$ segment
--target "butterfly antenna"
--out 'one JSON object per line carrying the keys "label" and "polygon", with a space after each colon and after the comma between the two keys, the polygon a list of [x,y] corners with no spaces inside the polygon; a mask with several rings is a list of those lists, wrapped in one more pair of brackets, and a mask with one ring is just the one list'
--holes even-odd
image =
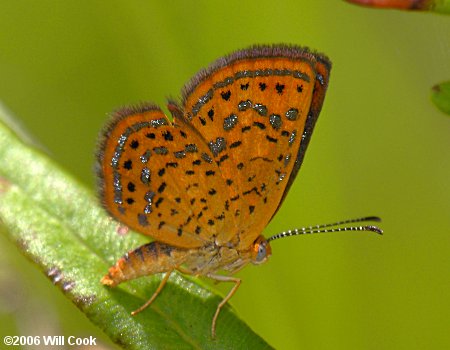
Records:
{"label": "butterfly antenna", "polygon": [[346,220],[333,223],[305,227],[298,229],[298,228],[282,232],[272,236],[267,239],[268,242],[278,239],[286,237],[300,235],[304,234],[327,233],[335,232],[352,231],[371,231],[382,235],[383,231],[378,227],[374,225],[345,226],[343,225],[374,221],[375,222],[381,222],[381,218],[374,216]]}

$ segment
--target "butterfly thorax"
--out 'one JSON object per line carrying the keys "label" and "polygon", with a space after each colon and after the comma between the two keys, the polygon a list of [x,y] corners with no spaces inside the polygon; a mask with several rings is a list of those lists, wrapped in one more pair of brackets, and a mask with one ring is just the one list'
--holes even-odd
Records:
{"label": "butterfly thorax", "polygon": [[129,252],[119,259],[115,266],[111,267],[107,275],[103,279],[103,283],[108,285],[115,286],[125,281],[148,275],[176,270],[180,270],[184,273],[195,275],[207,275],[216,273],[217,271],[224,270],[231,274],[235,272],[251,262],[255,264],[260,264],[266,261],[271,253],[270,247],[263,236],[259,236],[251,246],[244,250],[239,250],[233,246],[219,246],[213,243],[197,248],[186,249],[175,247],[159,242],[151,242]]}
{"label": "butterfly thorax", "polygon": [[270,247],[263,236],[259,236],[257,240],[247,249],[241,250],[232,245],[219,246],[214,244],[200,248],[188,250],[187,257],[183,264],[184,269],[195,275],[205,275],[222,270],[226,271],[232,274],[249,263],[260,264],[266,261],[271,253]]}

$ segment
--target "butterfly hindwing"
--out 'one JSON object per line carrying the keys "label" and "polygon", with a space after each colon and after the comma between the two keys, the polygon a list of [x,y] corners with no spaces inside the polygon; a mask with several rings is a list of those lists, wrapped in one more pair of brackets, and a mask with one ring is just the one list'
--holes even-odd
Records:
{"label": "butterfly hindwing", "polygon": [[159,241],[181,247],[196,247],[206,245],[223,226],[224,218],[215,213],[223,207],[224,200],[220,197],[226,192],[223,183],[216,180],[216,175],[219,171],[217,164],[213,161],[208,147],[195,131],[172,124],[158,107],[150,105],[124,109],[116,113],[104,131],[104,136],[98,151],[98,163],[100,178],[100,193],[105,207],[115,218],[138,232],[151,236]]}

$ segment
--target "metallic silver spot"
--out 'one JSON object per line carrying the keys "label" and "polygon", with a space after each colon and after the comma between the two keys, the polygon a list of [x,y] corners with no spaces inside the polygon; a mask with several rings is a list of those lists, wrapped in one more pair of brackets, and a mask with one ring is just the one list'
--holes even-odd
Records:
{"label": "metallic silver spot", "polygon": [[290,160],[291,156],[291,154],[287,154],[284,159],[284,166],[286,167],[288,164]]}
{"label": "metallic silver spot", "polygon": [[297,130],[293,130],[291,134],[288,142],[291,147],[293,142],[294,142],[296,138]]}
{"label": "metallic silver spot", "polygon": [[280,182],[286,177],[286,173],[280,173],[278,180]]}
{"label": "metallic silver spot", "polygon": [[148,191],[144,196],[145,201],[150,202],[148,203],[152,203],[152,201],[155,195],[155,192],[152,191]]}
{"label": "metallic silver spot", "polygon": [[282,125],[282,121],[280,115],[275,114],[271,114],[269,118],[269,121],[272,126],[275,130],[278,130]]}
{"label": "metallic silver spot", "polygon": [[320,84],[323,85],[324,85],[325,81],[324,83],[324,78],[322,74],[317,74],[316,77]]}
{"label": "metallic silver spot", "polygon": [[153,120],[150,122],[152,126],[156,128],[160,126],[167,125],[168,125],[168,123],[166,119],[165,118],[161,118],[159,119]]}
{"label": "metallic silver spot", "polygon": [[147,220],[147,216],[146,215],[142,213],[138,213],[137,218],[138,216],[138,221],[141,226],[148,226],[149,224]]}
{"label": "metallic silver spot", "polygon": [[302,135],[302,141],[306,139],[308,137],[308,133],[307,130],[304,130],[303,134]]}
{"label": "metallic silver spot", "polygon": [[292,75],[293,75],[294,79],[295,78],[301,79],[307,82],[310,82],[310,77],[306,74],[302,72],[298,71],[294,71]]}
{"label": "metallic silver spot", "polygon": [[146,167],[145,166],[142,170],[141,175],[141,182],[146,185],[148,185],[150,183],[151,175],[150,169],[149,169]]}
{"label": "metallic silver spot", "polygon": [[226,149],[226,141],[225,139],[221,137],[217,137],[216,140],[216,142],[212,141],[209,142],[208,145],[210,149],[214,156],[216,156],[225,149]]}
{"label": "metallic silver spot", "polygon": [[203,105],[204,105],[212,98],[214,91],[213,89],[210,89],[206,94],[199,98],[198,102],[193,106],[192,111],[194,116],[196,116],[199,111]]}
{"label": "metallic silver spot", "polygon": [[205,161],[209,163],[212,163],[213,161],[210,156],[206,153],[202,153],[201,158]]}
{"label": "metallic silver spot", "polygon": [[255,72],[250,70],[245,70],[243,71],[239,71],[235,73],[235,78],[238,79],[248,77],[253,77]]}
{"label": "metallic silver spot", "polygon": [[267,114],[267,107],[264,105],[259,103],[255,103],[257,104],[254,104],[253,108],[258,114],[262,116],[266,116]]}
{"label": "metallic silver spot", "polygon": [[135,132],[139,131],[144,128],[147,127],[151,126],[152,125],[148,122],[141,122],[134,124],[130,127],[134,130],[132,131]]}
{"label": "metallic silver spot", "polygon": [[254,73],[255,76],[269,76],[273,75],[273,70],[271,69],[266,69],[262,70],[256,70]]}
{"label": "metallic silver spot", "polygon": [[141,162],[145,164],[146,163],[147,163],[151,155],[151,151],[147,149],[145,153],[144,154],[140,156]]}
{"label": "metallic silver spot", "polygon": [[205,104],[212,98],[213,94],[213,89],[210,89],[204,96],[200,97],[200,98],[198,102],[202,104]]}
{"label": "metallic silver spot", "polygon": [[166,147],[162,146],[160,147],[154,147],[153,150],[156,154],[163,155],[164,155],[168,154],[168,149]]}
{"label": "metallic silver spot", "polygon": [[224,119],[224,121],[223,126],[224,130],[228,131],[234,128],[235,125],[237,124],[238,118],[235,114],[230,114],[229,116]]}
{"label": "metallic silver spot", "polygon": [[252,102],[249,100],[245,100],[247,101],[240,101],[238,105],[239,112],[240,111],[244,111],[252,107]]}
{"label": "metallic silver spot", "polygon": [[119,146],[118,145],[115,149],[115,151],[112,159],[111,160],[111,166],[116,169],[117,169],[119,164],[119,160],[123,151],[123,147]]}
{"label": "metallic silver spot", "polygon": [[273,74],[273,75],[280,76],[285,76],[292,75],[292,71],[287,69],[274,69]]}
{"label": "metallic silver spot", "polygon": [[214,89],[217,89],[222,88],[233,83],[234,81],[235,80],[231,77],[228,77],[223,80],[224,81],[218,82],[213,85]]}
{"label": "metallic silver spot", "polygon": [[152,211],[152,203],[150,203],[146,205],[144,209],[144,214],[150,214]]}
{"label": "metallic silver spot", "polygon": [[288,110],[285,115],[287,119],[293,121],[297,119],[298,115],[298,109],[294,108],[292,108]]}
{"label": "metallic silver spot", "polygon": [[121,177],[119,173],[115,172],[114,171],[113,177],[114,197],[114,202],[117,204],[123,204],[122,193]]}
{"label": "metallic silver spot", "polygon": [[119,137],[118,142],[119,147],[123,148],[128,138],[128,136],[124,134],[123,134]]}
{"label": "metallic silver spot", "polygon": [[178,151],[174,152],[174,154],[175,158],[179,158],[179,159],[187,157],[186,156],[186,154],[184,150],[180,151]]}
{"label": "metallic silver spot", "polygon": [[118,140],[118,143],[120,147],[124,147],[126,142],[127,141],[129,136],[133,133],[133,131],[131,127],[127,127],[127,129],[121,135]]}
{"label": "metallic silver spot", "polygon": [[194,153],[198,152],[198,149],[196,145],[194,144],[188,144],[186,145],[185,146],[185,151],[190,153]]}

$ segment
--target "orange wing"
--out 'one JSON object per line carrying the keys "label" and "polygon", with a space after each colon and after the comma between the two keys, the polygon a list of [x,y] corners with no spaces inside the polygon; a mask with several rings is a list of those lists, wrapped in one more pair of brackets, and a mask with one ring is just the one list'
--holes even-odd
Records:
{"label": "orange wing", "polygon": [[134,230],[153,237],[157,240],[178,247],[196,247],[203,246],[213,240],[217,232],[223,230],[225,218],[223,194],[227,193],[224,182],[218,181],[216,175],[220,171],[216,163],[212,161],[212,155],[206,144],[195,131],[188,127],[181,128],[172,124],[158,107],[150,105],[133,108],[128,108],[118,111],[104,130],[97,157],[100,195],[104,205],[111,215]]}
{"label": "orange wing", "polygon": [[327,88],[330,64],[326,57],[311,53],[306,48],[282,46],[260,46],[236,52],[215,62],[211,67],[198,73],[183,89],[183,108],[171,101],[168,108],[174,115],[173,125],[157,107],[150,105],[118,111],[104,131],[98,154],[99,187],[104,206],[115,218],[139,232],[151,236],[159,241],[179,247],[199,247],[213,242],[220,244],[232,243],[243,249],[247,248],[263,230],[278,209],[299,169]]}
{"label": "orange wing", "polygon": [[228,188],[228,196],[225,200],[233,205],[234,215],[231,230],[218,232],[217,241],[221,243],[230,241],[238,242],[240,248],[245,249],[251,244],[267,225],[281,204],[299,169],[317,118],[321,108],[328,83],[329,72],[331,64],[325,56],[311,53],[306,48],[282,46],[258,46],[237,52],[216,62],[209,68],[201,72],[186,85],[183,92],[183,123],[196,129],[210,146],[223,181]]}

